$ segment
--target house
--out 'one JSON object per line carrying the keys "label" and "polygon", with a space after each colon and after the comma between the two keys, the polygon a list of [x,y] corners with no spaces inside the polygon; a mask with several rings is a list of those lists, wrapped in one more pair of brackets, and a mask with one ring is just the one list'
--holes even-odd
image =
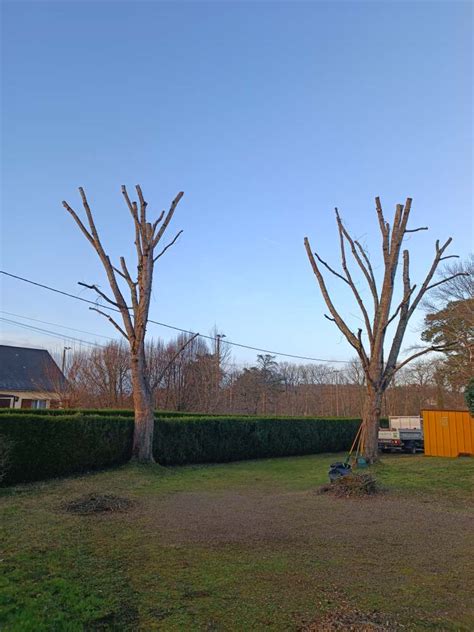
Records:
{"label": "house", "polygon": [[38,409],[61,406],[61,394],[66,390],[67,384],[66,379],[48,351],[44,350],[4,345],[0,345],[0,408],[29,408]]}

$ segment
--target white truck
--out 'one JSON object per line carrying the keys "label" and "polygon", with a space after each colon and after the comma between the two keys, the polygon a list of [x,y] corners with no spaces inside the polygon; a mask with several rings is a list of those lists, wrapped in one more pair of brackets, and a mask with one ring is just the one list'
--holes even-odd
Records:
{"label": "white truck", "polygon": [[406,416],[402,417],[389,417],[389,429],[380,429],[378,435],[378,442],[379,450],[384,451],[400,451],[415,454],[416,452],[424,450],[423,421],[421,417],[417,416]]}

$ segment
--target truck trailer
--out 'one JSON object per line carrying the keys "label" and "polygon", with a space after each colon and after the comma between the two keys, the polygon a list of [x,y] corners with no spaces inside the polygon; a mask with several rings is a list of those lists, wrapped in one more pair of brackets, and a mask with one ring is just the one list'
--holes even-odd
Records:
{"label": "truck trailer", "polygon": [[422,418],[418,416],[401,416],[396,417],[389,417],[389,429],[380,429],[378,435],[378,442],[379,450],[386,452],[391,451],[405,452],[413,454],[424,451],[424,444],[423,425]]}

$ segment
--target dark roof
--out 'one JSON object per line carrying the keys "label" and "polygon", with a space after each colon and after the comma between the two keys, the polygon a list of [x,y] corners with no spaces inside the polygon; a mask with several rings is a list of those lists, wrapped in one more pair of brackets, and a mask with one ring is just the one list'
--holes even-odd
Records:
{"label": "dark roof", "polygon": [[0,345],[0,390],[21,391],[37,391],[56,392],[66,386],[66,379],[47,350]]}

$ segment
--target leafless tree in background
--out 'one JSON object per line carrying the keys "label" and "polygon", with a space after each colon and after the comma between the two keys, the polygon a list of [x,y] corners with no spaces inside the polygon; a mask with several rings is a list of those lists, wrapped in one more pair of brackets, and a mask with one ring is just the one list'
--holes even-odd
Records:
{"label": "leafless tree in background", "polygon": [[75,399],[80,401],[82,405],[100,408],[121,408],[129,406],[132,392],[130,370],[130,354],[128,348],[120,341],[118,342],[111,342],[101,347],[97,347],[87,351],[83,351],[74,353],[70,362],[67,374],[71,392],[75,394]]}
{"label": "leafless tree in background", "polygon": [[[337,416],[361,418],[365,388],[365,376],[357,358],[338,370],[328,364],[296,364],[281,361],[274,369],[280,380],[263,396],[264,382],[260,373],[260,364],[257,360],[254,366],[243,367],[227,361],[221,368],[221,380],[218,403],[214,401],[215,392],[214,385],[215,357],[206,341],[180,336],[166,344],[158,339],[149,341],[146,348],[148,378],[153,395],[154,407],[159,410],[176,410],[206,413],[265,413],[275,415],[321,417],[333,417]],[[85,350],[73,351],[68,362],[67,387],[61,382],[54,389],[64,408],[133,408],[128,348],[124,344],[113,342],[103,346]],[[463,393],[452,387],[444,371],[445,362],[442,358],[426,361],[421,358],[397,372],[383,396],[381,415],[417,415],[422,408],[438,407],[464,408]]]}
{"label": "leafless tree in background", "polygon": [[[366,391],[363,417],[362,442],[364,455],[370,463],[378,459],[377,436],[384,394],[396,372],[413,360],[440,347],[433,345],[416,352],[398,364],[398,358],[408,323],[426,292],[462,275],[461,271],[434,283],[433,278],[440,263],[449,257],[444,254],[453,239],[449,238],[443,245],[436,241],[434,258],[424,281],[419,287],[411,282],[410,275],[409,250],[401,248],[407,234],[427,229],[425,227],[412,229],[408,228],[412,199],[408,197],[405,204],[397,204],[392,227],[385,219],[379,197],[374,201],[382,239],[383,273],[382,285],[379,287],[373,268],[366,251],[360,243],[349,234],[336,208],[336,216],[339,238],[342,273],[338,272],[312,250],[308,238],[304,239],[306,251],[320,289],[330,314],[327,318],[335,323],[359,357],[366,377]],[[355,331],[348,325],[334,305],[321,272],[323,267],[346,284],[351,290],[362,316],[367,342],[363,342],[363,329],[359,328]],[[348,248],[368,284],[373,303],[372,311],[367,307],[349,269],[346,252]],[[402,271],[403,289],[401,302],[393,309],[395,282],[400,256],[403,262]],[[395,331],[389,346],[388,357],[384,356],[388,328],[393,323]]]}
{"label": "leafless tree in background", "polygon": [[[94,290],[98,296],[120,313],[122,321],[122,326],[109,314],[97,308],[92,308],[110,321],[116,329],[129,342],[135,419],[132,457],[141,462],[153,462],[153,442],[154,420],[152,394],[148,378],[145,345],[145,337],[148,320],[154,270],[156,262],[176,241],[182,231],[178,232],[171,242],[155,254],[183,194],[179,192],[166,214],[164,210],[153,224],[147,220],[147,203],[144,198],[141,188],[137,184],[136,189],[139,203],[131,200],[125,186],[122,186],[122,193],[133,220],[134,227],[136,255],[136,277],[132,277],[124,257],[120,257],[120,267],[114,266],[102,245],[86,195],[82,187],[79,190],[88,224],[88,229],[67,202],[63,200],[63,205],[73,218],[84,235],[96,252],[105,271],[113,298],[104,293],[97,285],[81,283],[84,287]],[[126,284],[129,293],[130,307],[125,299],[119,281]]]}

